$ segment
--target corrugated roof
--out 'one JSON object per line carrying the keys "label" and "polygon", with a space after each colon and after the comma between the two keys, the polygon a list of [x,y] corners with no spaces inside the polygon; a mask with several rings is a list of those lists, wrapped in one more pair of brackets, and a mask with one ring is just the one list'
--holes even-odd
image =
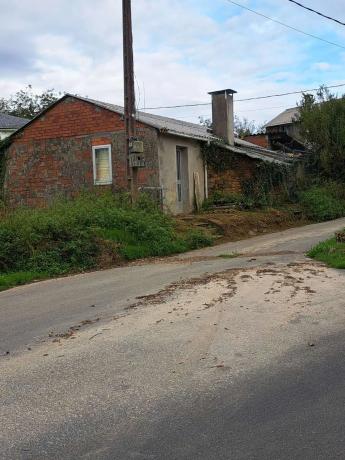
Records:
{"label": "corrugated roof", "polygon": [[[146,113],[147,112],[137,111],[137,119],[143,123],[158,129],[162,131],[166,131],[172,134],[187,136],[195,139],[206,140],[212,137],[207,128],[202,125],[187,122],[167,117]],[[124,115],[124,108],[120,106],[95,100],[78,96],[77,98],[94,104],[120,114]]]}
{"label": "corrugated roof", "polygon": [[[176,119],[147,113],[139,111],[136,118],[142,123],[157,129],[161,132],[164,133],[202,141],[212,141],[219,142],[220,145],[224,146],[221,140],[213,135],[208,128],[202,125],[183,121]],[[236,153],[244,155],[248,157],[281,164],[287,164],[291,162],[291,158],[281,152],[274,152],[255,145],[235,137],[235,146],[226,145],[225,148]],[[60,102],[69,97],[82,100],[121,115],[124,115],[124,107],[88,98],[77,96],[70,94],[66,94],[59,100],[54,103],[33,119],[28,123],[31,123]],[[11,142],[12,135],[6,142]]]}
{"label": "corrugated roof", "polygon": [[29,122],[29,120],[24,118],[14,116],[6,114],[7,113],[0,113],[0,129],[18,129],[22,127]]}
{"label": "corrugated roof", "polygon": [[[139,111],[136,118],[143,123],[158,129],[162,132],[183,137],[204,141],[221,141],[212,134],[209,129],[203,125],[191,123],[167,117],[147,113]],[[238,138],[235,138],[235,146],[226,145],[227,150],[247,156],[255,159],[282,164],[287,164],[292,161],[289,156],[281,152],[272,151],[258,146]],[[91,99],[77,96],[78,98],[123,115],[124,111],[123,107]]]}
{"label": "corrugated roof", "polygon": [[296,107],[288,109],[281,113],[264,126],[267,127],[265,128],[270,127],[291,124],[295,122],[299,115],[299,111],[298,107]]}

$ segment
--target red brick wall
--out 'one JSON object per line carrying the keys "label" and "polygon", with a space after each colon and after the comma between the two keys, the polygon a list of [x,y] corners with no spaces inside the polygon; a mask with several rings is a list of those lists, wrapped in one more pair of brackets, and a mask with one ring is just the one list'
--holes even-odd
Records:
{"label": "red brick wall", "polygon": [[[128,175],[124,144],[125,140],[123,119],[120,115],[72,97],[68,97],[60,102],[17,135],[6,152],[6,173],[4,186],[5,198],[9,205],[15,206],[19,205],[36,206],[46,205],[58,196],[74,196],[85,190],[102,190],[108,188],[115,190],[128,190]],[[155,187],[159,186],[157,132],[153,129],[138,123],[138,135],[144,139],[147,167],[139,172],[139,185]],[[93,179],[92,145],[112,144],[113,186],[94,186]]]}
{"label": "red brick wall", "polygon": [[250,179],[255,173],[256,161],[250,158],[234,154],[234,159],[232,167],[219,172],[209,167],[208,170],[208,175],[209,195],[217,191],[225,193],[242,193],[242,182]]}
{"label": "red brick wall", "polygon": [[264,134],[260,134],[258,135],[253,135],[244,137],[243,141],[244,140],[251,143],[264,148],[269,148],[268,136]]}

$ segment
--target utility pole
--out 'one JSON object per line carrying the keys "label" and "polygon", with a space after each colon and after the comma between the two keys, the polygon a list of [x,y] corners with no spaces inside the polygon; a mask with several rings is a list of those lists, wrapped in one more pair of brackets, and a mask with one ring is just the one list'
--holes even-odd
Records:
{"label": "utility pole", "polygon": [[124,108],[125,130],[125,147],[126,157],[129,163],[131,180],[131,193],[132,201],[135,202],[138,194],[138,166],[135,166],[135,162],[131,162],[131,145],[132,141],[135,137],[136,132],[135,119],[135,111],[136,113],[135,101],[134,64],[133,51],[132,16],[131,9],[131,0],[122,0],[123,16],[123,50],[124,72]]}

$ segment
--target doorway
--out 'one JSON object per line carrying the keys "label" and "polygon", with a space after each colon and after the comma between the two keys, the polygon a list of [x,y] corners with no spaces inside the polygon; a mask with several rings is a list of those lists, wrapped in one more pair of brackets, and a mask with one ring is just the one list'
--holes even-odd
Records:
{"label": "doorway", "polygon": [[177,207],[180,212],[189,212],[189,184],[188,161],[188,153],[187,148],[177,146],[176,151],[176,183],[177,191],[176,189],[177,197]]}

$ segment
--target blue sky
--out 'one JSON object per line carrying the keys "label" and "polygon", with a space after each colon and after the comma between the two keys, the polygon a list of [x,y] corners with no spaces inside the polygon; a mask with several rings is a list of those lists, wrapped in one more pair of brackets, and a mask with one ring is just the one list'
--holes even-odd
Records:
{"label": "blue sky", "polygon": [[[344,81],[345,50],[318,41],[289,30],[231,4],[226,0],[133,0],[135,60],[138,106],[171,105],[209,101],[208,91],[229,87],[238,91],[238,98],[243,98],[316,87],[323,83],[336,84]],[[6,96],[30,84],[38,91],[48,88],[84,95],[120,104],[122,103],[122,65],[121,0],[53,0],[0,0],[0,10],[2,14],[0,37],[0,96]],[[293,26],[345,46],[345,28],[301,9],[286,0],[237,0],[241,4]],[[281,98],[237,103],[235,109],[238,114],[261,123],[296,103],[298,95]],[[305,4],[345,21],[344,0],[302,0]],[[199,115],[210,116],[210,107],[201,108],[168,110],[154,112],[196,122]]]}

